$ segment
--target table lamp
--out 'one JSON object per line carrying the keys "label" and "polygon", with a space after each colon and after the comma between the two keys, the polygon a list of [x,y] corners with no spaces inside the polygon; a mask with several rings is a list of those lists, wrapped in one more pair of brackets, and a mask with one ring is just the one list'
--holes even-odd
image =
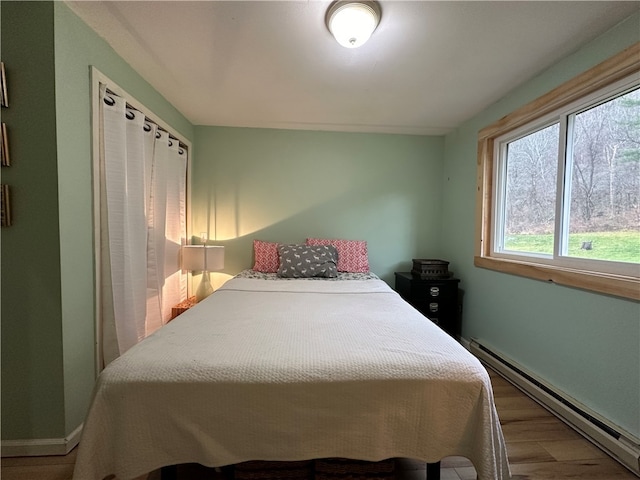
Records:
{"label": "table lamp", "polygon": [[224,268],[224,246],[192,245],[184,245],[182,248],[182,268],[185,270],[198,271],[202,271],[202,276],[201,281],[195,293],[196,301],[199,302],[214,292],[210,282],[209,272],[214,271],[218,271]]}

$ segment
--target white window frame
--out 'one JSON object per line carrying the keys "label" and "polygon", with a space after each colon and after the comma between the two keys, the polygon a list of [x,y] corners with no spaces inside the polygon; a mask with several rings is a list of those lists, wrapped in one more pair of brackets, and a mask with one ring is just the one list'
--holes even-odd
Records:
{"label": "white window frame", "polygon": [[[497,186],[492,190],[492,203],[495,209],[492,216],[492,241],[491,250],[493,256],[507,258],[519,258],[523,260],[536,258],[543,263],[548,263],[549,255],[533,253],[519,254],[512,251],[505,250],[497,243],[503,238],[504,216],[503,207],[506,188],[506,152],[508,143],[513,142],[528,135],[544,129],[559,122],[562,137],[562,123],[558,120],[558,115],[554,113],[499,137],[495,141],[496,146],[493,161],[496,166],[493,172],[493,184]],[[559,179],[561,173],[559,164],[557,174]],[[556,207],[556,232],[557,230],[557,218],[558,212]]]}
{"label": "white window frame", "polygon": [[[474,262],[476,266],[631,299],[640,300],[640,265],[578,258],[562,255],[564,246],[560,244],[563,230],[567,225],[566,215],[568,208],[565,201],[568,191],[556,203],[554,255],[524,254],[501,250],[498,245],[501,211],[497,207],[501,200],[498,190],[504,187],[500,169],[504,168],[500,153],[507,143],[555,123],[559,123],[561,139],[566,137],[567,126],[570,116],[629,89],[638,82],[640,71],[640,41],[620,53],[569,81],[480,131],[478,137],[478,183],[476,209],[476,241]],[[562,182],[572,172],[565,172],[565,142],[561,140],[559,144],[558,191],[562,191]]]}

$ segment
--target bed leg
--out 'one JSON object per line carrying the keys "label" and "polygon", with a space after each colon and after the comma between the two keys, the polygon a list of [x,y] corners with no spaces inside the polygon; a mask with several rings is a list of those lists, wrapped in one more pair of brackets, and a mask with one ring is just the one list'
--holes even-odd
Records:
{"label": "bed leg", "polygon": [[436,462],[434,463],[427,463],[426,466],[426,476],[427,480],[440,480],[440,462]]}
{"label": "bed leg", "polygon": [[177,465],[173,465],[169,466],[165,466],[161,468],[161,477],[160,475],[161,480],[177,480]]}

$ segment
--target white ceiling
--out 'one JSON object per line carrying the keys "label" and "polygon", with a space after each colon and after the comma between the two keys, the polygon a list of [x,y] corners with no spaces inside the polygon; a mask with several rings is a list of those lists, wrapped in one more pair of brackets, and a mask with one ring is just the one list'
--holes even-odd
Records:
{"label": "white ceiling", "polygon": [[339,46],[323,23],[330,1],[69,1],[65,2],[194,125],[207,125],[443,135],[514,88],[640,9],[638,1],[509,1],[380,1],[382,20],[368,43],[356,50]]}

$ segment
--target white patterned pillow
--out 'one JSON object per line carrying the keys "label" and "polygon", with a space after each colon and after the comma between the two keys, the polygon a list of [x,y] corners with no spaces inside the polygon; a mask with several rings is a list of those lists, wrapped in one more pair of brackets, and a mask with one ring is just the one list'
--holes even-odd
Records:
{"label": "white patterned pillow", "polygon": [[277,274],[279,277],[290,278],[300,278],[319,277],[332,278],[337,277],[337,270],[338,254],[336,248],[330,245],[322,246],[296,245],[279,245],[278,250],[280,263]]}

